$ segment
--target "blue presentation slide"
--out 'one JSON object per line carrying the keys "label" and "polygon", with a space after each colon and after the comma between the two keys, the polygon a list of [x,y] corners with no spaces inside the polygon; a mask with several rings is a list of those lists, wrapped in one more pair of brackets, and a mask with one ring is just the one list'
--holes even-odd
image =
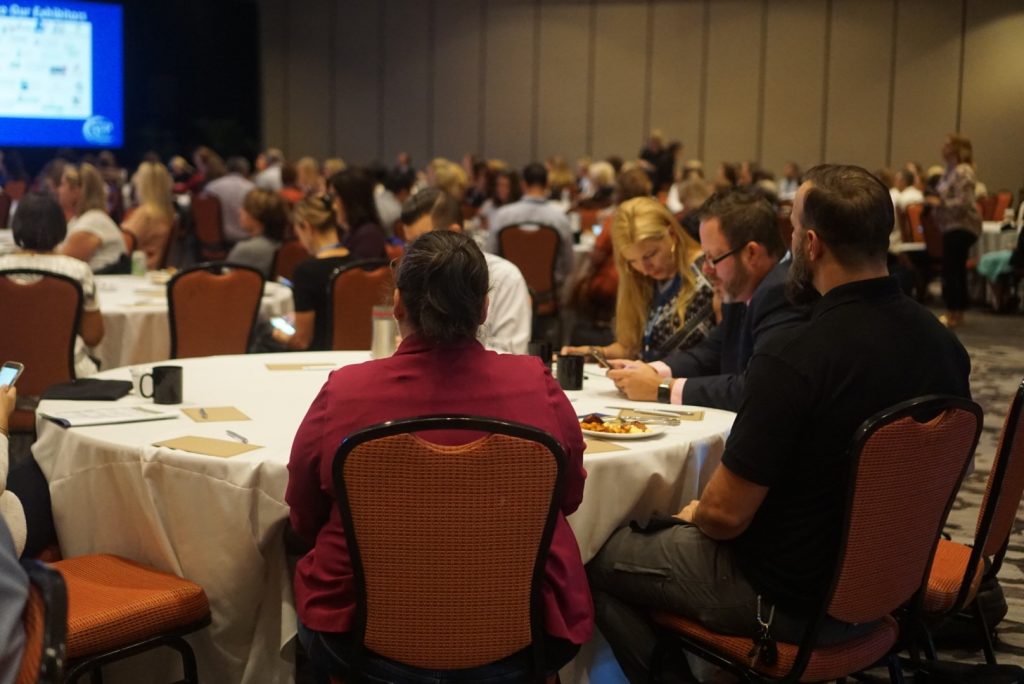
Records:
{"label": "blue presentation slide", "polygon": [[124,135],[123,100],[123,45],[122,6],[113,4],[66,2],[51,4],[0,3],[0,146],[121,147]]}

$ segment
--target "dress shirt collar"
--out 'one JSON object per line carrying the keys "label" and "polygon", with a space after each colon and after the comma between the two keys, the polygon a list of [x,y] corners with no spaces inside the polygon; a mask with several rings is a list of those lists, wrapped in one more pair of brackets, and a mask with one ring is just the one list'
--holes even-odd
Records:
{"label": "dress shirt collar", "polygon": [[813,310],[812,318],[821,317],[834,308],[851,303],[868,300],[876,301],[901,295],[901,291],[897,280],[893,275],[884,277],[853,281],[833,288],[818,301]]}

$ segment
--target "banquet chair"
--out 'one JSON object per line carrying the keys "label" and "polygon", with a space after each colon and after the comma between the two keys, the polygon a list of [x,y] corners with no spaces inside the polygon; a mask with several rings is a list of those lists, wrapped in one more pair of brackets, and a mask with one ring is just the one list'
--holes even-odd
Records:
{"label": "banquet chair", "polygon": [[[894,651],[901,631],[891,613],[911,602],[919,604],[939,535],[977,444],[982,426],[982,409],[972,401],[953,397],[930,396],[904,402],[870,417],[855,433],[850,451],[850,473],[845,502],[843,533],[829,589],[799,644],[777,642],[777,657],[772,664],[757,656],[751,664],[756,641],[748,637],[719,634],[686,617],[660,612],[653,617],[664,630],[654,661],[658,666],[668,647],[675,644],[749,681],[820,681],[842,678],[886,659],[891,679],[902,682],[902,673]],[[818,631],[828,616],[845,623],[875,626],[850,640],[830,645],[818,645]]]}
{"label": "banquet chair", "polygon": [[183,238],[181,217],[176,211],[171,223],[171,227],[160,246],[158,256],[156,262],[158,270],[167,268],[169,264],[172,245],[178,245]]}
{"label": "banquet chair", "polygon": [[200,261],[214,261],[224,259],[228,254],[229,246],[226,242],[224,234],[222,213],[219,199],[215,196],[204,193],[194,195],[191,201],[192,225],[198,244]]}
{"label": "banquet chair", "polygon": [[198,684],[199,680],[194,653],[183,637],[209,626],[211,619],[209,602],[203,588],[192,582],[113,555],[95,554],[58,561],[51,566],[62,575],[67,591],[67,615],[66,682],[74,682],[87,673],[92,676],[92,681],[101,681],[101,670],[106,665],[156,648],[167,647],[177,651],[181,660],[184,683]]}
{"label": "banquet chair", "polygon": [[32,434],[35,430],[35,413],[26,407],[52,385],[68,382],[75,379],[75,345],[82,315],[83,295],[80,284],[72,278],[43,271],[28,269],[0,270],[0,317],[6,330],[18,332],[0,335],[0,359],[19,361],[26,366],[18,384],[20,408],[11,415],[9,427],[11,432]]}
{"label": "banquet chair", "polygon": [[554,227],[541,224],[508,225],[498,232],[498,254],[516,265],[522,273],[530,291],[535,316],[552,316],[558,313],[558,295],[555,284],[554,271],[562,237]]}
{"label": "banquet chair", "polygon": [[122,239],[125,246],[125,253],[130,256],[137,250],[137,237],[133,232],[121,228],[120,230]]}
{"label": "banquet chair", "polygon": [[339,267],[331,274],[328,285],[329,313],[328,328],[331,332],[331,350],[370,350],[372,339],[372,311],[374,306],[390,301],[394,287],[394,277],[388,261],[376,259],[356,261]]}
{"label": "banquet chair", "polygon": [[[935,622],[949,616],[963,615],[973,621],[983,639],[983,649],[987,664],[996,665],[991,629],[976,599],[979,586],[984,582],[995,578],[1001,567],[1015,523],[1016,514],[1024,492],[1024,424],[1021,420],[1021,413],[1024,408],[1024,381],[1015,392],[1002,432],[980,509],[973,544],[968,545],[944,539],[939,540],[922,604],[922,613],[927,622]],[[935,658],[934,649],[929,638],[927,645],[929,658]]]}
{"label": "banquet chair", "polygon": [[907,205],[905,209],[907,228],[910,236],[909,241],[918,242],[924,242],[924,234],[922,226],[922,218],[924,207],[924,203],[915,203]]}
{"label": "banquet chair", "polygon": [[282,243],[275,252],[271,273],[272,279],[276,281],[282,277],[291,281],[296,266],[303,261],[310,258],[310,254],[298,239],[291,239]]}
{"label": "banquet chair", "polygon": [[171,346],[171,358],[185,358],[216,355],[245,353],[259,312],[264,286],[262,272],[250,267],[222,262],[202,263],[177,274],[167,283],[167,293]]}
{"label": "banquet chair", "polygon": [[[550,434],[523,424],[471,416],[433,416],[392,421],[360,430],[343,440],[332,466],[333,481],[350,553],[357,600],[351,652],[344,664],[355,682],[370,659],[379,657],[418,669],[459,670],[478,667],[515,655],[536,681],[558,670],[568,658],[544,652],[544,620],[541,599],[545,564],[564,487],[565,457],[561,446]],[[434,445],[420,434],[439,430],[463,433],[470,442],[457,446]]]}
{"label": "banquet chair", "polygon": [[10,195],[4,192],[0,191],[0,229],[7,228],[10,220],[10,210],[12,203],[12,199]]}
{"label": "banquet chair", "polygon": [[987,221],[997,220],[1002,217],[996,215],[997,196],[987,195],[977,199],[976,203],[978,207],[982,220]]}
{"label": "banquet chair", "polygon": [[15,682],[19,684],[60,684],[63,680],[67,625],[67,592],[62,576],[56,570],[37,560],[23,560],[22,565],[30,581],[29,594],[22,616],[22,623],[25,635],[25,646],[19,670]]}
{"label": "banquet chair", "polygon": [[1002,221],[1006,210],[1011,207],[1013,196],[1011,192],[1007,190],[1000,190],[995,197],[995,202],[993,210],[993,220]]}

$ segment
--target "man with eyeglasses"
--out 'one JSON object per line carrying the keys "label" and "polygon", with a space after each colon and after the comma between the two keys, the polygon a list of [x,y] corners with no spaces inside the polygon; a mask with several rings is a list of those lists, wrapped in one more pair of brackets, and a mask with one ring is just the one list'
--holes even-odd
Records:
{"label": "man with eyeglasses", "polygon": [[[648,682],[658,634],[648,615],[654,608],[696,621],[715,632],[753,638],[757,648],[748,656],[763,665],[777,654],[777,642],[799,644],[810,624],[814,624],[832,587],[845,523],[844,497],[851,477],[850,444],[859,426],[876,413],[913,398],[936,394],[969,398],[970,359],[960,342],[926,309],[902,293],[887,267],[888,238],[894,213],[887,187],[861,167],[822,164],[809,170],[793,202],[792,262],[785,287],[795,301],[815,300],[809,321],[762,344],[749,362],[742,401],[719,463],[700,495],[673,517],[641,530],[617,530],[587,567],[599,626],[631,682]],[[826,615],[816,625],[817,646],[846,643],[875,629],[878,623],[846,623]]]}
{"label": "man with eyeglasses", "polygon": [[611,361],[613,368],[608,374],[629,399],[705,406],[730,410],[738,410],[743,388],[744,371],[753,352],[774,335],[807,321],[808,307],[788,302],[785,293],[785,283],[789,262],[773,208],[762,196],[744,191],[713,194],[699,210],[701,243],[705,254],[702,270],[722,302],[722,321],[700,344],[671,354],[662,360],[647,364],[636,361]]}

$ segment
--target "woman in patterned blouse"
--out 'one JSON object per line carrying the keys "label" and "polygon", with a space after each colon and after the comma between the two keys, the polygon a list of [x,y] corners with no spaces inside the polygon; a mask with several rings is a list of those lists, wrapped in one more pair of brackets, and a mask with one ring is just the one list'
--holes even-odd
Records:
{"label": "woman in patterned blouse", "polygon": [[982,221],[975,202],[975,178],[972,146],[970,140],[957,134],[949,134],[942,148],[946,169],[936,188],[938,196],[930,199],[935,206],[933,214],[943,236],[942,283],[947,313],[940,317],[943,324],[951,328],[962,326],[968,299],[966,262],[969,250],[981,233]]}
{"label": "woman in patterned blouse", "polygon": [[[615,322],[616,342],[599,349],[608,358],[640,358],[647,362],[659,359],[675,349],[690,347],[704,339],[714,324],[713,290],[695,263],[701,253],[699,244],[683,231],[678,222],[662,204],[652,197],[638,197],[620,204],[612,224],[612,241],[620,279],[617,297]],[[568,352],[585,353],[589,348],[568,348]]]}

